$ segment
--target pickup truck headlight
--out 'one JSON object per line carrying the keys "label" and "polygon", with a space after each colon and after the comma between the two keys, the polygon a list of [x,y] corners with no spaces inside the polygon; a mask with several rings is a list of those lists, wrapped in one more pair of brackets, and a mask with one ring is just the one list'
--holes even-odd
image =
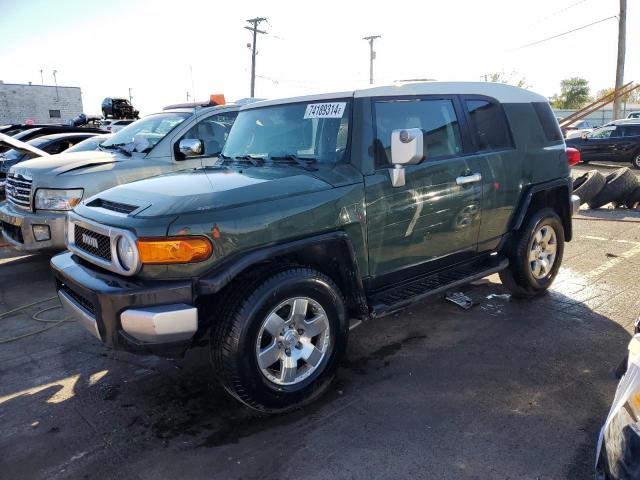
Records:
{"label": "pickup truck headlight", "polygon": [[35,202],[35,210],[51,210],[64,211],[71,210],[81,201],[83,194],[83,189],[39,189],[36,191]]}
{"label": "pickup truck headlight", "polygon": [[131,271],[135,267],[136,263],[136,246],[135,242],[130,239],[126,236],[121,236],[117,239],[116,248],[119,263],[123,269],[127,271]]}

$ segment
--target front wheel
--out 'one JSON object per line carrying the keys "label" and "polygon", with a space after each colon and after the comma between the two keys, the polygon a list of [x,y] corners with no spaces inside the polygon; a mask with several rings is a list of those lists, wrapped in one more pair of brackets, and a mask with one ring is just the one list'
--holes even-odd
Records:
{"label": "front wheel", "polygon": [[550,287],[558,272],[562,260],[564,248],[564,231],[562,223],[556,212],[547,208],[534,213],[529,219],[525,227],[516,233],[507,253],[510,261],[509,268],[500,273],[501,282],[517,297],[532,297],[542,294]]}
{"label": "front wheel", "polygon": [[316,399],[328,388],[347,343],[348,325],[343,298],[338,288],[331,279],[319,272],[308,268],[292,267],[262,278],[238,292],[228,303],[219,319],[213,319],[211,349],[214,366],[226,390],[236,398],[250,407],[263,412],[277,413],[297,408]]}

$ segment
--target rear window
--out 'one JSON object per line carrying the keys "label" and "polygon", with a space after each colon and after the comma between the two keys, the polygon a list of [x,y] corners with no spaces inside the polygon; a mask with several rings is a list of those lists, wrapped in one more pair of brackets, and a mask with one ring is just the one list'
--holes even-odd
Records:
{"label": "rear window", "polygon": [[544,102],[534,102],[532,104],[538,118],[543,129],[546,139],[551,142],[557,142],[562,140],[563,136],[557,120],[552,111],[548,103]]}
{"label": "rear window", "polygon": [[471,124],[471,130],[476,139],[477,147],[479,151],[501,150],[513,147],[507,122],[501,106],[497,103],[486,100],[470,100],[464,100],[470,116]]}

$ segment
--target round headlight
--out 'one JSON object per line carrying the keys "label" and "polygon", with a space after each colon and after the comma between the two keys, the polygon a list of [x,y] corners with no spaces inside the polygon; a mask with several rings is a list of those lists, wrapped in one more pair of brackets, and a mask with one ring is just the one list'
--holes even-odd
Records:
{"label": "round headlight", "polygon": [[128,271],[132,270],[135,266],[135,244],[128,237],[124,236],[119,236],[117,243],[117,251],[118,259],[120,264],[124,270]]}

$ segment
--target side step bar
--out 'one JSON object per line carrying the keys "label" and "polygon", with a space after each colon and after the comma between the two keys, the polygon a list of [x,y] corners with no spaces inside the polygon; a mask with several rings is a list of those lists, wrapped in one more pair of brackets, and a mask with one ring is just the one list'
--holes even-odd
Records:
{"label": "side step bar", "polygon": [[382,317],[388,315],[430,296],[441,294],[451,289],[471,282],[506,269],[509,264],[508,258],[495,255],[487,258],[480,262],[467,263],[419,277],[387,289],[375,292],[369,297],[369,302],[372,307],[372,317]]}

